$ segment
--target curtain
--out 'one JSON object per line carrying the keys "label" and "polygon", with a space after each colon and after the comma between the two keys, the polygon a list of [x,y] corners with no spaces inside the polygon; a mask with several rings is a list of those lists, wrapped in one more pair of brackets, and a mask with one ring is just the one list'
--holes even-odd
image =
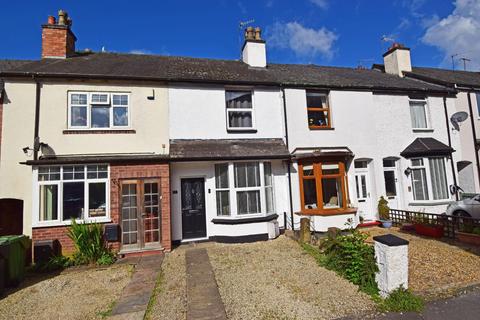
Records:
{"label": "curtain", "polygon": [[411,118],[412,124],[412,128],[427,128],[426,114],[425,111],[425,103],[423,102],[410,102]]}
{"label": "curtain", "polygon": [[429,158],[430,171],[432,188],[433,199],[436,200],[444,199],[448,199],[448,195],[446,175],[445,169],[444,158]]}
{"label": "curtain", "polygon": [[414,200],[428,200],[428,191],[426,181],[426,173],[424,168],[420,168],[422,169],[413,169],[412,172],[412,180],[413,188]]}

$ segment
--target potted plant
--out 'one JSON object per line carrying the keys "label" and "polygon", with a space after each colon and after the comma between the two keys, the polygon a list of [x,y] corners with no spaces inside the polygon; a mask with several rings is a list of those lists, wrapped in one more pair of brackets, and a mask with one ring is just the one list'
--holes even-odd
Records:
{"label": "potted plant", "polygon": [[392,220],[390,220],[390,209],[388,206],[388,201],[382,196],[381,196],[378,203],[378,210],[380,221],[381,222],[383,227],[386,228],[390,228],[392,225]]}
{"label": "potted plant", "polygon": [[416,233],[420,235],[436,238],[440,238],[443,237],[444,233],[444,226],[440,224],[435,223],[433,220],[431,220],[427,217],[420,214],[417,214],[414,219],[414,228]]}
{"label": "potted plant", "polygon": [[460,230],[456,232],[456,238],[461,242],[474,245],[480,246],[480,226],[464,225]]}

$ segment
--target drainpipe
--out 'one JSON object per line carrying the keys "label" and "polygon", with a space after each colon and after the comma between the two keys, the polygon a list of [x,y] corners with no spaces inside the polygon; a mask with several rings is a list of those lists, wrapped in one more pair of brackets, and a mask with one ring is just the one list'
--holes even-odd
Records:
{"label": "drainpipe", "polygon": [[[449,120],[446,100],[446,96],[444,96],[443,99],[444,108],[447,131],[448,141],[448,145],[451,149],[452,148],[451,137]],[[452,153],[450,153],[449,157],[450,159],[451,167],[453,178],[453,182],[454,186],[457,186],[457,181],[455,172],[455,168],[453,160]],[[457,202],[459,200],[458,191],[457,189],[455,192],[455,198]]]}
{"label": "drainpipe", "polygon": [[475,124],[471,99],[471,92],[473,92],[473,88],[472,88],[467,92],[469,110],[471,123],[472,130],[473,142],[475,153],[476,165],[477,169],[477,173],[479,181],[480,181],[480,163],[477,146],[476,141],[476,133]]}
{"label": "drainpipe", "polygon": [[31,76],[34,81],[36,85],[36,99],[35,106],[34,125],[34,129],[33,154],[34,160],[38,160],[38,154],[40,142],[39,133],[39,129],[40,107],[40,103],[41,85],[39,81],[37,80],[35,76]]}
{"label": "drainpipe", "polygon": [[[289,159],[287,163],[288,185],[289,195],[290,215],[292,218],[292,230],[294,229],[293,212],[293,198],[292,193],[291,172],[291,160]],[[288,129],[287,114],[286,101],[285,90],[283,86],[281,86],[282,95],[283,107],[284,117],[285,135],[286,145],[288,152],[289,150],[289,144]],[[284,225],[285,229],[287,228],[286,224],[285,226]]]}

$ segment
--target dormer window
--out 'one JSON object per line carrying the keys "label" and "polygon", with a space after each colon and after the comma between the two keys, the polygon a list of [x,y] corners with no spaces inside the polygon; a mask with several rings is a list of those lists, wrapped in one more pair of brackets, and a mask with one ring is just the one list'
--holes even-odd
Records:
{"label": "dormer window", "polygon": [[69,129],[107,129],[126,128],[130,126],[129,115],[129,94],[125,93],[86,92],[69,92],[69,108],[68,125]]}
{"label": "dormer window", "polygon": [[306,94],[307,107],[308,121],[308,125],[310,129],[320,129],[331,128],[331,123],[330,110],[328,102],[328,94],[324,93],[312,91],[307,91]]}
{"label": "dormer window", "polygon": [[252,91],[248,90],[226,90],[225,96],[226,100],[227,129],[232,131],[239,130],[250,130],[254,129],[254,116],[252,98]]}

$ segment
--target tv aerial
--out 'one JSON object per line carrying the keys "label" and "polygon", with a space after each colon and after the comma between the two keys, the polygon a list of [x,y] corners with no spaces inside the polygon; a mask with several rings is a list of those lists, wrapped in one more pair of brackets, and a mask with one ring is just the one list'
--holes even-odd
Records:
{"label": "tv aerial", "polygon": [[458,125],[462,122],[463,122],[468,119],[468,113],[463,111],[461,111],[453,114],[450,118],[450,120],[454,129],[458,131],[460,131],[460,126]]}

